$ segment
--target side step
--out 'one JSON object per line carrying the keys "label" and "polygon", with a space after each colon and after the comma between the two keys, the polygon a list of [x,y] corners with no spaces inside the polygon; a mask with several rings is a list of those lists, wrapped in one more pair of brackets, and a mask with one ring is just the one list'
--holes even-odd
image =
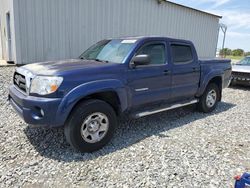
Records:
{"label": "side step", "polygon": [[196,98],[195,100],[189,101],[187,103],[187,101],[183,103],[174,104],[170,106],[167,106],[156,109],[149,110],[142,112],[137,112],[131,116],[134,118],[138,118],[150,115],[161,112],[166,111],[173,109],[174,109],[186,106],[193,104],[198,103],[198,101]]}

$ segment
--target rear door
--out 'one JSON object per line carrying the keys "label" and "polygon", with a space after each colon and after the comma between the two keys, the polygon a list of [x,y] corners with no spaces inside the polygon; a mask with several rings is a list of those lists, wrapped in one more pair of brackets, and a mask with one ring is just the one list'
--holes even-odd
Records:
{"label": "rear door", "polygon": [[165,41],[161,40],[153,40],[155,41],[146,42],[135,52],[134,56],[137,55],[146,54],[150,56],[151,62],[147,65],[137,66],[134,68],[129,68],[128,73],[128,85],[131,91],[131,106],[136,107],[144,106],[150,104],[155,105],[166,102],[170,99],[171,91],[171,82],[170,65],[168,64],[167,51],[167,45]]}
{"label": "rear door", "polygon": [[172,99],[173,101],[177,101],[189,99],[195,98],[194,97],[197,92],[199,86],[200,76],[200,65],[198,61],[197,55],[192,44],[184,42],[171,42],[170,45],[170,49],[172,65]]}

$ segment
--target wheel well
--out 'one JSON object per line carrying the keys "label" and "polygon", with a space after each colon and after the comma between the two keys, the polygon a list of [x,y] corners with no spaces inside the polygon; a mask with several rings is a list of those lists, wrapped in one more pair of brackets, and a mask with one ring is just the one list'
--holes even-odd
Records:
{"label": "wheel well", "polygon": [[216,76],[218,77],[214,77],[211,81],[210,79],[209,84],[212,83],[216,84],[219,88],[220,92],[219,100],[221,100],[222,86],[222,78],[220,76]]}
{"label": "wheel well", "polygon": [[112,91],[106,91],[104,92],[100,92],[96,93],[86,96],[76,103],[78,104],[74,105],[76,106],[83,101],[90,99],[98,99],[106,102],[112,106],[118,116],[121,113],[120,102],[119,98],[116,92]]}

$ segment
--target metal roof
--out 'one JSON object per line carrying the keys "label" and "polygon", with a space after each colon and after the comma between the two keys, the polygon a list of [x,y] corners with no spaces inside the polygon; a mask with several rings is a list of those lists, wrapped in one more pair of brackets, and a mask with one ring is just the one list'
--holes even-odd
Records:
{"label": "metal roof", "polygon": [[164,2],[170,3],[175,5],[178,6],[189,9],[200,12],[206,14],[220,18],[222,18],[222,16],[214,14],[201,10],[197,9],[184,5],[170,1],[164,0],[157,0],[159,3]]}

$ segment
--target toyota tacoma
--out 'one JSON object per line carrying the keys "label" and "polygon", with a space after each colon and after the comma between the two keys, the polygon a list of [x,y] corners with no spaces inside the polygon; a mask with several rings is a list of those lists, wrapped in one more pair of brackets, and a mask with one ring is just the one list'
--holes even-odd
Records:
{"label": "toyota tacoma", "polygon": [[55,127],[64,126],[64,131],[67,141],[76,149],[82,152],[91,152],[99,149],[109,142],[114,132],[119,116],[125,114],[133,118],[138,118],[168,110],[189,105],[196,104],[199,111],[206,113],[213,111],[221,99],[222,89],[228,86],[231,76],[231,65],[230,60],[213,59],[209,60],[199,60],[193,43],[189,41],[162,37],[128,37],[124,38],[102,40],[92,46],[79,56],[79,58],[59,61],[42,62],[27,65],[17,68],[14,74],[13,82],[9,90],[9,100],[11,104],[21,117],[29,124],[46,127]]}

